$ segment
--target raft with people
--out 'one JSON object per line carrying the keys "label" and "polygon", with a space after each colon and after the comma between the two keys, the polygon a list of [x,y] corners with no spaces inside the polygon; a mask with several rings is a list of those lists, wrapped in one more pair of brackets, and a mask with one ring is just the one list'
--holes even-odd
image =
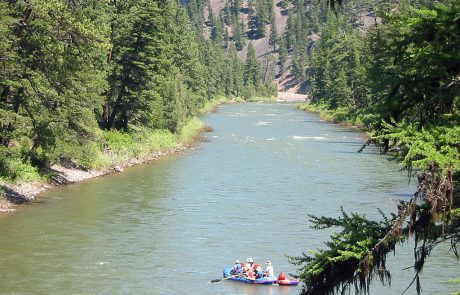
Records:
{"label": "raft with people", "polygon": [[235,265],[232,267],[228,267],[224,268],[223,273],[224,280],[231,280],[238,281],[251,284],[256,284],[271,285],[276,284],[284,286],[293,286],[298,284],[300,282],[296,279],[292,278],[286,278],[285,274],[280,272],[279,276],[275,276],[273,268],[271,261],[266,261],[266,269],[262,270],[261,264],[255,264],[252,258],[248,258],[246,263],[240,263],[239,260],[235,260]]}
{"label": "raft with people", "polygon": [[231,280],[238,281],[251,284],[259,284],[272,285],[277,283],[278,278],[276,277],[272,277],[252,278],[248,277],[243,274],[232,274],[233,267],[228,267],[228,268],[224,268],[223,273],[223,277],[226,279]]}

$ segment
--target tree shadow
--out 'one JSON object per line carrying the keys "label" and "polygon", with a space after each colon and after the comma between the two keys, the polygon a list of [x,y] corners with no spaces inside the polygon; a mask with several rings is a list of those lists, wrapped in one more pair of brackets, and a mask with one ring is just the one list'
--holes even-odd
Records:
{"label": "tree shadow", "polygon": [[249,31],[248,33],[247,31],[247,36],[249,40],[256,40],[260,39],[264,37],[266,37],[256,31]]}
{"label": "tree shadow", "polygon": [[242,14],[249,14],[250,10],[249,8],[241,8],[240,11]]}
{"label": "tree shadow", "polygon": [[284,85],[283,88],[285,89],[289,89],[297,85],[298,84],[298,80],[297,79],[293,74],[290,74],[286,76],[286,82],[282,85]]}
{"label": "tree shadow", "polygon": [[24,195],[14,191],[11,189],[7,187],[3,187],[4,195],[7,201],[11,202],[10,203],[18,205],[19,204],[29,203],[30,201],[31,200]]}

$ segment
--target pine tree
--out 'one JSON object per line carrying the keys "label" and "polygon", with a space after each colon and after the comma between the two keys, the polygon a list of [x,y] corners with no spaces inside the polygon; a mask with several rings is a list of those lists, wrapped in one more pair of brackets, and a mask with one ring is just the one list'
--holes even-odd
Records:
{"label": "pine tree", "polygon": [[152,114],[149,107],[161,98],[159,90],[164,82],[168,72],[171,68],[173,53],[170,33],[165,30],[167,21],[165,17],[169,14],[165,12],[172,7],[169,1],[161,4],[146,2],[140,2],[138,6],[131,8],[128,18],[127,27],[122,29],[117,41],[117,46],[114,71],[111,76],[111,93],[113,102],[108,124],[109,128],[114,127],[126,129],[131,120],[136,123],[151,127],[159,127],[156,121],[162,121],[163,114]]}
{"label": "pine tree", "polygon": [[271,27],[270,31],[269,44],[272,48],[272,51],[276,51],[277,46],[279,37],[278,36],[277,27],[275,18],[272,18],[271,21]]}
{"label": "pine tree", "polygon": [[235,45],[238,51],[242,50],[245,44],[244,24],[243,23],[242,21],[237,21],[236,25],[235,23],[233,38]]}
{"label": "pine tree", "polygon": [[284,38],[280,38],[279,41],[279,54],[278,58],[279,70],[279,75],[283,75],[286,70],[286,63],[288,55],[288,50],[285,43]]}
{"label": "pine tree", "polygon": [[[197,114],[198,110],[203,106],[203,97],[205,97],[205,74],[206,70],[201,57],[201,49],[195,32],[191,29],[189,21],[186,15],[185,11],[182,7],[178,7],[176,16],[171,16],[171,20],[175,22],[167,26],[172,29],[170,33],[172,37],[171,41],[174,45],[173,50],[174,51],[173,62],[176,68],[180,70],[180,75],[175,74],[176,80],[185,83],[188,93],[188,98],[185,102],[186,107],[184,115],[189,116]],[[172,13],[175,9],[170,9]]]}
{"label": "pine tree", "polygon": [[253,86],[256,88],[259,86],[261,78],[260,77],[260,70],[254,47],[252,42],[250,42],[248,46],[248,49],[246,59],[244,74],[244,85],[247,86]]}
{"label": "pine tree", "polygon": [[0,138],[2,145],[8,148],[11,141],[28,138],[29,144],[22,146],[22,159],[31,159],[36,163],[45,164],[56,160],[56,145],[67,142],[83,145],[94,139],[96,124],[93,113],[94,108],[102,104],[102,93],[106,85],[105,54],[108,50],[108,26],[104,24],[106,15],[102,2],[93,5],[79,4],[67,4],[60,1],[49,1],[46,5],[12,1],[8,4],[1,3],[2,17],[0,23],[0,30],[7,35],[0,47],[1,67],[8,67],[0,76],[1,93],[0,110],[3,119],[0,125]]}
{"label": "pine tree", "polygon": [[242,94],[244,86],[244,65],[237,53],[237,48],[234,46],[230,46],[230,55],[232,67],[233,87],[233,93],[236,97],[240,97]]}

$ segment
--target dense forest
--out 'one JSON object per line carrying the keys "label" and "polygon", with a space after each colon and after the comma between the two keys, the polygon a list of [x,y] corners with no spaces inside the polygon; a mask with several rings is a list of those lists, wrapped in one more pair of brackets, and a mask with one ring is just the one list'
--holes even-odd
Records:
{"label": "dense forest", "polygon": [[[343,230],[333,235],[324,249],[289,259],[299,267],[298,277],[305,283],[302,294],[332,294],[353,289],[365,294],[374,278],[389,283],[391,275],[385,264],[386,256],[394,250],[396,245],[412,236],[415,240],[414,255],[414,282],[417,293],[421,290],[420,273],[430,252],[441,242],[449,241],[455,256],[460,238],[460,205],[458,185],[460,176],[460,0],[345,1],[285,0],[179,0],[148,1],[144,0],[72,1],[0,0],[0,180],[25,181],[46,175],[46,166],[69,161],[80,168],[108,167],[124,156],[137,156],[147,146],[156,145],[169,146],[196,121],[192,119],[211,101],[219,97],[241,97],[248,100],[256,96],[274,96],[276,88],[272,81],[287,78],[309,94],[310,102],[299,107],[318,112],[334,122],[352,124],[369,131],[370,138],[366,145],[375,143],[383,153],[391,153],[419,184],[412,198],[399,204],[395,215],[383,217],[383,221],[372,221],[359,214],[342,212],[340,217],[309,216],[316,229],[339,227]],[[262,50],[254,45],[259,40],[268,40],[267,48]],[[110,162],[102,155],[111,155]]]}
{"label": "dense forest", "polygon": [[[284,37],[292,56],[291,72],[300,80],[309,85],[310,103],[299,107],[309,110],[319,111],[331,121],[351,123],[370,131],[369,143],[377,144],[383,153],[390,152],[413,177],[417,175],[418,187],[411,200],[399,202],[397,215],[385,216],[381,222],[368,220],[359,214],[342,212],[340,218],[309,216],[314,228],[321,229],[339,227],[342,231],[332,235],[325,248],[313,253],[291,258],[291,262],[300,266],[299,275],[305,284],[302,294],[332,294],[352,289],[364,293],[369,292],[369,285],[375,278],[384,283],[391,283],[391,273],[385,266],[386,256],[394,250],[396,245],[412,237],[415,241],[414,254],[414,280],[407,285],[413,285],[419,294],[422,289],[419,275],[431,250],[444,241],[450,243],[453,254],[458,256],[457,248],[460,240],[460,206],[458,183],[460,175],[460,1],[392,1],[377,2],[346,1],[326,11],[314,1],[289,1],[289,15],[300,20],[295,30],[288,30]],[[362,25],[365,18],[373,20],[370,25]]]}
{"label": "dense forest", "polygon": [[65,161],[81,167],[99,168],[114,164],[104,160],[103,153],[113,153],[135,142],[148,142],[173,134],[180,134],[182,130],[206,103],[219,96],[249,98],[256,96],[273,96],[276,90],[269,80],[263,80],[262,72],[253,50],[241,59],[237,54],[236,44],[225,44],[218,35],[204,36],[204,14],[205,6],[194,2],[114,0],[110,1],[66,1],[62,0],[44,1],[0,1],[0,8],[0,104],[0,177],[7,180],[33,180],[48,166]]}

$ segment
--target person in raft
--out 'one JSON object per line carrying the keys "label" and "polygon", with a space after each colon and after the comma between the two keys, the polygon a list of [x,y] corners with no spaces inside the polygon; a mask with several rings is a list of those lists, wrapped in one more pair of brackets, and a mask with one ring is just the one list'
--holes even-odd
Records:
{"label": "person in raft", "polygon": [[238,259],[234,261],[236,262],[235,263],[233,269],[231,273],[234,274],[239,274],[243,273],[242,265],[239,261]]}
{"label": "person in raft", "polygon": [[243,268],[244,274],[245,276],[251,279],[253,279],[255,278],[254,273],[255,269],[254,268],[254,262],[252,258],[248,258],[244,270]]}
{"label": "person in raft", "polygon": [[254,269],[254,275],[256,279],[263,278],[264,274],[264,273],[260,264],[255,264]]}
{"label": "person in raft", "polygon": [[266,268],[264,274],[267,277],[273,277],[275,276],[273,267],[271,261],[266,261]]}

